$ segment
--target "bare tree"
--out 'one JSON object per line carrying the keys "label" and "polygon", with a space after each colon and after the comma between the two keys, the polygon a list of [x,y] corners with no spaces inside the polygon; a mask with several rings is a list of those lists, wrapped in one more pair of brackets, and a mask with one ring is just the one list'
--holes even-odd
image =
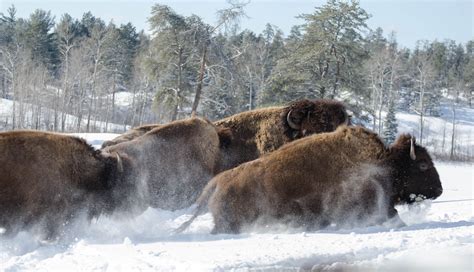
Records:
{"label": "bare tree", "polygon": [[219,17],[218,22],[215,26],[206,29],[206,32],[204,36],[204,41],[202,47],[202,52],[201,56],[199,72],[192,109],[192,115],[195,116],[200,101],[207,58],[207,54],[210,43],[213,36],[222,26],[233,24],[237,24],[241,17],[245,16],[244,7],[250,2],[239,2],[235,0],[228,0],[228,2],[231,6],[228,8],[217,11]]}
{"label": "bare tree", "polygon": [[430,93],[431,89],[430,89],[434,81],[435,75],[435,71],[433,65],[431,61],[431,56],[428,52],[424,51],[418,51],[416,55],[414,56],[415,60],[415,76],[414,80],[416,84],[418,97],[418,105],[415,109],[415,112],[420,116],[419,127],[420,125],[419,140],[420,145],[423,143],[424,121],[424,116],[426,105],[426,95]]}

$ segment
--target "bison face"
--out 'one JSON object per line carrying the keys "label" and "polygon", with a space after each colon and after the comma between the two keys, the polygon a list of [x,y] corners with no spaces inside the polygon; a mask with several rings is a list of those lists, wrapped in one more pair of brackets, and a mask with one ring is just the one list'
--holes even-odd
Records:
{"label": "bison face", "polygon": [[439,176],[431,158],[426,149],[416,144],[414,137],[407,135],[402,135],[394,144],[394,146],[398,147],[403,156],[397,157],[401,160],[398,164],[400,168],[398,170],[401,174],[401,184],[398,186],[402,186],[400,197],[400,202],[409,204],[427,199],[434,199],[440,196],[443,190]]}
{"label": "bison face", "polygon": [[332,100],[317,100],[313,101],[307,100],[303,100],[294,102],[288,107],[288,111],[285,112],[285,123],[293,130],[293,138],[298,138],[316,133],[333,132],[340,124],[349,124],[349,118],[345,107],[342,103]]}

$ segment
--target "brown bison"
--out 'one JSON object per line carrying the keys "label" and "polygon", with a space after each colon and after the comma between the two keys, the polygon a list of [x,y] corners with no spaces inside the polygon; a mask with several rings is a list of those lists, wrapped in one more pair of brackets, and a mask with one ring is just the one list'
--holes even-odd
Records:
{"label": "brown bison", "polygon": [[228,135],[225,130],[216,128],[211,122],[198,118],[176,121],[153,129],[141,136],[129,141],[106,147],[103,151],[112,154],[116,153],[128,158],[132,163],[132,167],[124,172],[131,183],[143,184],[140,199],[145,199],[147,205],[157,208],[172,210],[188,207],[195,201],[206,184],[215,174],[219,153],[220,146],[225,143]]}
{"label": "brown bison", "polygon": [[35,131],[15,131],[0,133],[0,228],[11,234],[38,224],[45,233],[47,238],[51,238],[57,234],[65,224],[74,218],[81,211],[85,211],[90,218],[122,208],[127,209],[128,205],[124,204],[128,195],[132,195],[134,186],[127,184],[121,175],[121,171],[127,162],[126,158],[121,158],[115,154],[108,154],[95,150],[82,139],[65,135]]}
{"label": "brown bison", "polygon": [[180,227],[180,231],[186,228],[198,214],[204,212],[207,201],[215,222],[213,233],[237,233],[247,226],[263,222],[267,224],[275,220],[282,220],[311,229],[323,228],[333,223],[340,227],[364,224],[378,224],[392,218],[401,223],[394,206],[398,204],[414,202],[416,198],[423,199],[433,199],[441,195],[442,187],[438,174],[426,149],[415,144],[411,135],[401,135],[392,146],[386,148],[378,136],[364,128],[342,126],[334,132],[315,135],[290,143],[276,151],[218,175],[207,185],[198,201],[198,209],[191,219]]}
{"label": "brown bison", "polygon": [[303,137],[316,133],[330,132],[335,130],[340,124],[349,124],[349,118],[344,105],[342,103],[332,100],[300,100],[283,107],[276,107],[264,108],[240,113],[215,122],[213,123],[218,127],[230,129],[232,136],[232,141],[227,147],[222,149],[221,159],[218,168],[219,172],[225,170],[232,168],[242,163],[256,159],[264,154],[275,150],[284,144]]}
{"label": "brown bison", "polygon": [[159,124],[147,124],[149,125],[144,125],[136,127],[111,140],[103,142],[102,147],[103,148],[123,142],[129,141],[143,135],[149,131],[156,128],[160,126]]}
{"label": "brown bison", "polygon": [[[227,130],[226,143],[221,150],[220,159],[215,172],[220,172],[237,166],[245,162],[253,160],[264,154],[277,149],[284,144],[297,139],[316,133],[329,132],[334,131],[340,124],[349,124],[349,118],[345,106],[341,103],[334,100],[300,100],[289,104],[289,106],[264,108],[240,113],[215,122],[216,126]],[[103,142],[102,148],[123,142],[132,140],[143,135],[153,129],[161,125],[156,124],[137,127],[112,140]]]}

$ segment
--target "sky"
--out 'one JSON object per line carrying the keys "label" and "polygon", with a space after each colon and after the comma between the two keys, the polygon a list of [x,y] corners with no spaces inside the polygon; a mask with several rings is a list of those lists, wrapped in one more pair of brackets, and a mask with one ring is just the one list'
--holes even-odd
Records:
{"label": "sky", "polygon": [[[386,34],[395,30],[399,44],[406,47],[413,48],[418,40],[440,40],[450,39],[463,43],[474,38],[474,0],[360,0],[360,6],[372,15],[368,22],[368,26],[373,29],[381,27]],[[63,13],[69,13],[72,17],[80,19],[85,12],[91,11],[94,16],[99,17],[108,22],[112,20],[118,25],[130,22],[139,30],[149,31],[147,20],[150,15],[152,5],[156,3],[168,5],[178,13],[184,15],[196,14],[209,24],[214,24],[217,18],[216,11],[228,7],[225,0],[129,0],[22,0],[0,0],[0,12],[4,13],[13,3],[17,10],[17,17],[26,18],[36,9],[49,10],[56,18],[57,22]],[[241,20],[241,29],[249,29],[257,33],[261,32],[267,23],[277,26],[287,35],[292,26],[305,23],[300,19],[296,18],[299,14],[312,13],[315,7],[323,4],[327,1],[315,0],[278,0],[274,1],[266,0],[253,0],[244,8],[248,17]]]}

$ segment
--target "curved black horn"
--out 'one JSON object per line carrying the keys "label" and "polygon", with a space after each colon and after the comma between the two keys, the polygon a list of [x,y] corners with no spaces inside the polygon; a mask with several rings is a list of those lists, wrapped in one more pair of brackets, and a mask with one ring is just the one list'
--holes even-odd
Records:
{"label": "curved black horn", "polygon": [[290,127],[291,128],[297,130],[301,129],[300,128],[300,126],[296,124],[292,121],[290,117],[292,110],[290,110],[287,115],[286,119],[288,124]]}

